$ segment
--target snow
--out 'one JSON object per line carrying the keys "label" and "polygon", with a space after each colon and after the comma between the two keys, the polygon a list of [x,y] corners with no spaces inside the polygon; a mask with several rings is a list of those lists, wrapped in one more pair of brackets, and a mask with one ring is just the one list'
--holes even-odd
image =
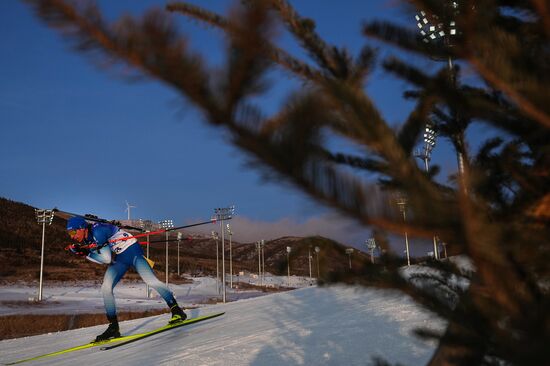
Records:
{"label": "snow", "polygon": [[[103,299],[100,292],[101,283],[81,282],[75,283],[45,284],[43,290],[43,303],[33,302],[38,296],[38,284],[28,285],[0,285],[0,315],[36,314],[99,313],[104,313]],[[123,281],[116,286],[114,290],[118,311],[144,311],[150,309],[166,309],[166,304],[155,291],[151,289],[151,298],[146,297],[146,285],[142,282],[127,282]],[[195,307],[214,298],[221,299],[221,295],[217,292],[217,282],[215,278],[209,277],[196,277],[191,284],[169,285],[179,303],[186,307]],[[293,288],[299,288],[312,285],[316,282],[305,277],[291,276],[289,284],[287,277],[267,275],[264,283],[269,287],[284,287],[288,285]],[[246,290],[232,289],[228,287],[226,291],[228,301],[235,301],[247,298],[261,296],[266,294],[258,290]],[[246,275],[234,277],[234,288],[243,283],[254,285],[261,285],[257,275]]]}
{"label": "snow", "polygon": [[[224,304],[202,305],[186,311],[192,317],[223,311],[227,312],[224,316],[169,331],[113,350],[101,351],[96,347],[27,363],[37,365],[184,365],[369,365],[375,357],[380,357],[391,363],[410,365],[425,364],[430,358],[436,346],[434,342],[425,342],[411,334],[414,329],[422,327],[438,330],[444,328],[444,322],[419,307],[403,294],[393,291],[341,286],[318,287],[309,285],[309,281],[293,277],[295,282],[306,286],[296,290],[255,297],[258,293],[231,292],[228,298],[242,296],[240,300]],[[8,340],[0,341],[0,362],[4,363],[59,350],[88,342],[104,330],[105,325]],[[99,307],[99,285],[74,291],[70,288],[45,289],[52,299],[67,312],[73,304],[89,309]],[[215,280],[203,278],[191,285],[173,286],[180,302],[189,303],[187,296],[210,296],[216,293]],[[164,325],[168,318],[166,314],[152,317],[121,322],[121,333],[126,334],[140,333]],[[129,299],[133,306],[154,301],[159,307],[166,306],[159,300],[146,300],[144,285],[124,285],[116,295],[119,308]],[[25,296],[22,287],[18,295],[15,287],[9,296]],[[286,283],[286,277],[278,278],[272,277],[271,282]],[[4,300],[7,289],[2,286],[0,293]],[[45,312],[55,311],[47,306]]]}

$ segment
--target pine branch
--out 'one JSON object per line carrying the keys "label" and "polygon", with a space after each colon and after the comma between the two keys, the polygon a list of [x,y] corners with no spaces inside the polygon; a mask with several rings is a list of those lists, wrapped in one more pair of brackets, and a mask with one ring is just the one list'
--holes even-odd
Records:
{"label": "pine branch", "polygon": [[[284,70],[288,71],[292,74],[309,81],[318,81],[322,79],[321,75],[315,70],[305,63],[295,58],[283,50],[273,45],[265,45],[268,53],[272,61],[281,66]],[[177,12],[197,20],[214,27],[221,29],[228,32],[233,26],[229,20],[222,16],[213,12],[200,8],[194,5],[182,2],[171,3],[166,6],[167,10],[171,12]]]}
{"label": "pine branch", "polygon": [[272,5],[280,14],[287,27],[292,34],[301,41],[304,48],[310,52],[310,53],[322,69],[327,69],[335,73],[338,68],[336,60],[332,58],[330,53],[328,51],[331,47],[324,42],[315,31],[315,24],[311,19],[307,19],[300,17],[291,5],[285,0],[271,0]]}
{"label": "pine branch", "polygon": [[310,19],[304,18],[299,15],[288,1],[284,0],[270,0],[273,6],[279,13],[288,30],[296,37],[303,47],[312,57],[316,62],[326,78],[331,77],[353,84],[357,86],[362,86],[365,78],[372,66],[375,53],[369,46],[364,47],[358,59],[354,61],[346,49],[327,44],[315,31],[315,23]]}

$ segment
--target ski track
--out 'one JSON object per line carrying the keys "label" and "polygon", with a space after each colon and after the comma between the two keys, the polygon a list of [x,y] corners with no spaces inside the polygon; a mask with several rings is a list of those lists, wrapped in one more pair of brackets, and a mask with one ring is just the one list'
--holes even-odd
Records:
{"label": "ski track", "polygon": [[[416,327],[427,326],[436,330],[442,329],[444,323],[432,314],[422,310],[407,297],[397,292],[339,286],[317,288],[313,287],[187,310],[190,317],[225,311],[223,316],[173,330],[111,350],[102,351],[97,347],[26,363],[24,365],[143,365],[252,365],[256,366],[287,365],[370,365],[374,356],[380,356],[389,362],[407,365],[420,365],[428,361],[435,347],[434,343],[426,342],[414,337],[411,333]],[[105,325],[0,342],[0,362],[4,363],[31,356],[55,351],[88,342],[105,329]],[[166,323],[168,314],[121,322],[121,333],[128,334],[152,330]]]}

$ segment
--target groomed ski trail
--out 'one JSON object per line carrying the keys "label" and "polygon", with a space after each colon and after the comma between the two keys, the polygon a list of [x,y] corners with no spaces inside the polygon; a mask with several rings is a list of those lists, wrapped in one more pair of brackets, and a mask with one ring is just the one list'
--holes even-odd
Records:
{"label": "groomed ski trail", "polygon": [[[226,312],[225,315],[205,324],[192,325],[153,336],[144,342],[136,342],[111,350],[88,349],[50,359],[44,359],[27,363],[29,365],[137,365],[263,365],[369,365],[374,357],[381,357],[389,362],[407,365],[425,364],[430,358],[436,344],[422,341],[411,334],[414,329],[422,326],[441,331],[444,323],[416,305],[406,296],[398,292],[337,286],[319,288],[313,287],[228,303],[209,306],[188,311],[190,318],[217,312]],[[0,342],[0,362],[5,363],[37,354],[50,352],[87,342],[101,332],[106,325],[92,327]],[[165,324],[169,315],[164,315],[134,320],[121,323],[121,331],[126,334],[147,332]]]}

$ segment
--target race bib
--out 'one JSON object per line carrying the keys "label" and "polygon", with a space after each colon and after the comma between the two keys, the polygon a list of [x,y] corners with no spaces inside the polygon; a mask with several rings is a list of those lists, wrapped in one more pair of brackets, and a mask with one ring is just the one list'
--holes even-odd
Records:
{"label": "race bib", "polygon": [[133,244],[137,242],[137,238],[124,239],[132,236],[133,235],[121,229],[116,232],[113,236],[109,238],[110,246],[112,251],[117,254],[121,253]]}

